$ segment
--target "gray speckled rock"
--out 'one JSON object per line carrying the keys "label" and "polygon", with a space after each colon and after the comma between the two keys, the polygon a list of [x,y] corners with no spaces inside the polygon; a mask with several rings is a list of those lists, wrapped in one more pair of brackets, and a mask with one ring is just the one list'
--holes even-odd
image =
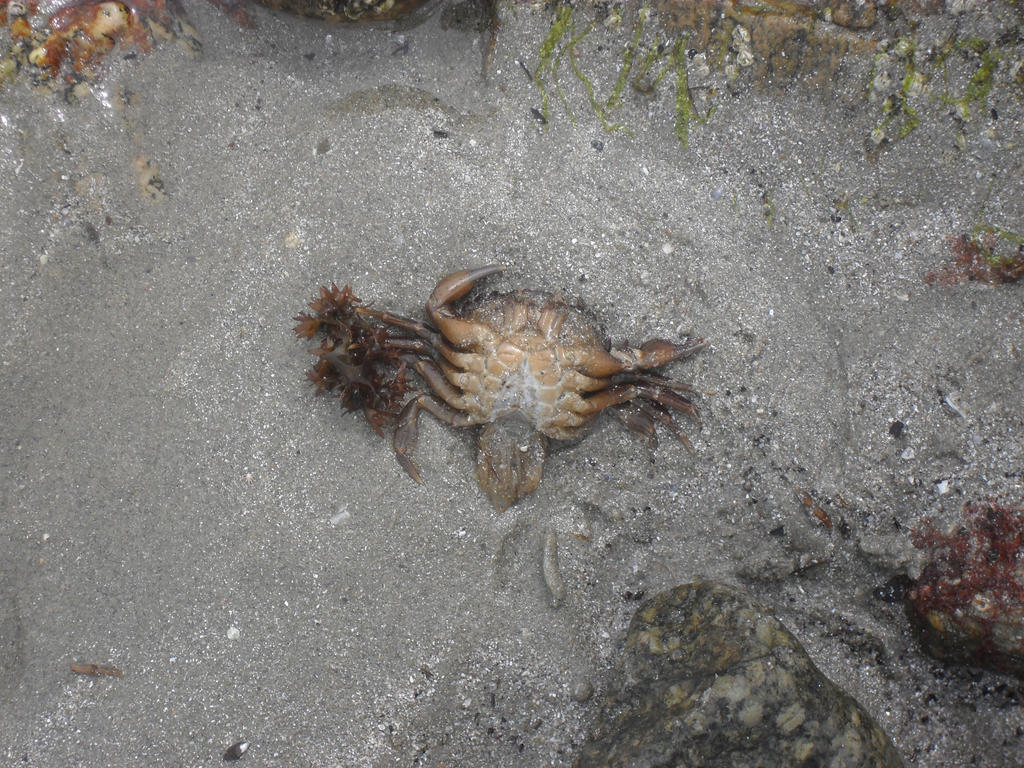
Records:
{"label": "gray speckled rock", "polygon": [[664,592],[640,606],[629,627],[619,686],[604,704],[595,729],[577,759],[576,766],[688,766],[706,768],[825,766],[837,768],[902,766],[901,759],[885,733],[853,698],[833,684],[815,667],[795,638],[770,614],[738,589],[712,582],[698,582]]}

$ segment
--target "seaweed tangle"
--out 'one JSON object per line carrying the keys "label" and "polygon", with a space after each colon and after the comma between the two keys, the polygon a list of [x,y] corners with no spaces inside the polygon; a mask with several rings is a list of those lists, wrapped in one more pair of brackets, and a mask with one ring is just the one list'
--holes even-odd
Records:
{"label": "seaweed tangle", "polygon": [[[953,260],[936,269],[929,271],[924,278],[925,283],[951,286],[966,280],[995,284],[1013,283],[1024,277],[1024,241],[1015,233],[986,227],[979,236],[961,235],[949,238],[949,243],[954,256]],[[997,251],[1000,239],[1005,240],[1016,246],[1016,251]]]}
{"label": "seaweed tangle", "polygon": [[427,330],[417,322],[365,306],[348,285],[341,289],[332,283],[330,287],[324,286],[308,305],[313,312],[296,315],[295,333],[301,339],[321,338],[321,346],[308,350],[319,359],[306,375],[315,386],[317,394],[333,393],[346,411],[361,411],[378,435],[383,436],[383,426],[393,424],[402,408],[406,394],[414,389],[407,378],[409,364],[417,359],[415,352],[423,349],[423,340],[416,337]]}

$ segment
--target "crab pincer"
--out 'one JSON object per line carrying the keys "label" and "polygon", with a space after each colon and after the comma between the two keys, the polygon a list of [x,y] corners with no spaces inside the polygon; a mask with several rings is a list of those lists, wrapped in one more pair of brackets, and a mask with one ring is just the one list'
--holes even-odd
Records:
{"label": "crab pincer", "polygon": [[492,264],[471,269],[466,269],[450,274],[439,282],[434,289],[426,304],[426,311],[429,318],[456,349],[461,349],[472,344],[484,344],[492,341],[493,336],[485,326],[457,317],[447,305],[461,298],[470,291],[476,282],[485,277],[506,270],[504,265]]}

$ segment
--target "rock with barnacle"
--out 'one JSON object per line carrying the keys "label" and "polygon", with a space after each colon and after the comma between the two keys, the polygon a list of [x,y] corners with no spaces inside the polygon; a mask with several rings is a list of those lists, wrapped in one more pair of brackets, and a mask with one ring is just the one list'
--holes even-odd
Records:
{"label": "rock with barnacle", "polygon": [[[186,19],[179,0],[122,0],[115,2],[100,0],[71,0],[50,3],[11,2],[0,5],[0,23],[8,27],[11,42],[10,57],[21,67],[29,68],[37,81],[72,84],[95,77],[109,53],[119,46],[123,50],[150,51],[157,39],[176,38],[195,51],[202,47]],[[220,5],[237,4],[239,0],[209,0]],[[242,8],[235,8],[239,21],[246,19]]]}
{"label": "rock with barnacle", "polygon": [[478,443],[477,478],[499,512],[535,490],[540,481],[548,441],[579,438],[605,409],[654,446],[659,423],[689,446],[673,415],[676,411],[697,418],[691,387],[655,371],[671,362],[691,356],[706,346],[704,339],[688,338],[679,343],[655,338],[638,347],[607,345],[583,312],[569,304],[559,295],[518,292],[490,295],[456,309],[452,304],[470,292],[476,282],[505,268],[491,265],[456,272],[439,281],[426,304],[427,323],[364,305],[348,286],[323,288],[310,304],[311,312],[297,315],[296,334],[303,339],[320,339],[320,346],[309,350],[319,359],[308,375],[321,393],[334,392],[347,410],[360,410],[378,433],[393,427],[393,445],[398,461],[414,480],[423,482],[414,457],[419,412],[425,410],[452,427],[483,427]]}
{"label": "rock with barnacle", "polygon": [[396,19],[407,15],[424,4],[427,0],[257,0],[261,4],[277,10],[281,10],[330,21],[346,22],[351,21],[368,21]]}
{"label": "rock with barnacle", "polygon": [[[117,46],[126,51],[149,52],[159,40],[174,38],[193,51],[202,49],[198,36],[187,20],[181,0],[53,0],[48,3],[0,0],[0,25],[7,28],[11,44],[9,54],[16,67],[29,69],[37,81],[72,84],[93,79],[100,71],[107,57]],[[425,0],[258,0],[262,5],[328,21],[348,22],[385,21],[407,16],[425,4]],[[246,9],[247,0],[207,0],[245,27],[255,23]]]}
{"label": "rock with barnacle", "polygon": [[1024,506],[985,501],[963,505],[963,521],[945,533],[938,531],[930,520],[912,534],[914,544],[926,552],[928,559],[919,579],[906,594],[905,603],[908,615],[919,632],[923,647],[931,656],[944,661],[979,667],[1024,678],[1024,561],[1020,558],[1024,547]]}
{"label": "rock with barnacle", "polygon": [[790,768],[794,766],[831,766],[835,768],[898,768],[903,762],[888,737],[853,698],[833,684],[816,668],[796,639],[772,616],[740,590],[715,582],[697,582],[665,591],[640,606],[630,625],[618,680],[602,707],[597,724],[575,762],[577,768],[628,766],[700,766],[704,768]]}

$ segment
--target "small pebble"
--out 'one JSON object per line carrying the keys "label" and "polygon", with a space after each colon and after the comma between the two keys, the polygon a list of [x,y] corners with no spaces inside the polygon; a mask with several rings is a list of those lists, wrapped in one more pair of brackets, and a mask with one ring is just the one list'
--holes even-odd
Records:
{"label": "small pebble", "polygon": [[229,747],[223,755],[223,759],[226,761],[235,761],[240,759],[245,754],[249,747],[249,742],[244,740],[235,743]]}
{"label": "small pebble", "polygon": [[342,508],[330,518],[330,524],[335,525],[350,520],[351,514],[346,508]]}
{"label": "small pebble", "polygon": [[593,686],[588,680],[583,680],[576,683],[573,687],[571,694],[572,699],[579,703],[583,703],[589,700],[592,696],[594,691]]}
{"label": "small pebble", "polygon": [[558,608],[566,598],[567,592],[565,583],[559,571],[557,548],[557,540],[554,534],[549,534],[545,543],[542,564],[542,572],[545,583],[550,592],[552,607]]}

